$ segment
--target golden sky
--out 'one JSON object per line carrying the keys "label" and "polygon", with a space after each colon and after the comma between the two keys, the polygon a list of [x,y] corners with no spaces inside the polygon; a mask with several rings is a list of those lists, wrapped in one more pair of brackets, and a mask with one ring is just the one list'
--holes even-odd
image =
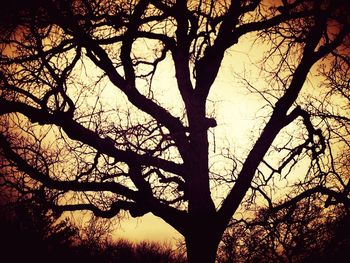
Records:
{"label": "golden sky", "polygon": [[[211,129],[209,133],[211,162],[213,168],[218,169],[225,165],[219,156],[222,148],[227,147],[243,161],[254,141],[258,136],[262,125],[271,108],[263,107],[267,104],[259,94],[247,90],[248,83],[244,82],[243,78],[249,81],[249,84],[260,90],[270,87],[265,76],[261,71],[261,65],[257,63],[264,55],[269,46],[261,44],[253,44],[254,37],[241,39],[239,43],[228,50],[222,63],[221,69],[209,95],[207,115],[216,119],[218,126]],[[153,240],[163,242],[173,242],[181,236],[171,227],[160,219],[148,214],[141,218],[123,220],[119,229],[115,230],[115,237],[128,238],[136,241],[147,240]],[[157,73],[154,78],[152,90],[157,101],[176,116],[182,115],[182,104],[180,95],[177,89],[173,65],[169,56],[159,66]],[[111,110],[125,106],[126,102],[125,96],[108,82],[102,81],[96,90],[84,99],[76,98],[80,102],[84,101],[94,106],[98,94],[101,103]],[[84,62],[85,66],[81,68],[81,76],[87,83],[99,73],[95,66],[88,62]],[[312,72],[307,83],[307,88],[303,95],[315,93],[319,80]],[[219,188],[212,192],[218,206],[227,189],[222,192]],[[144,43],[147,49],[152,49],[151,45]],[[142,82],[138,85],[142,90]],[[141,47],[141,51],[146,50]],[[73,96],[75,91],[72,91]]]}

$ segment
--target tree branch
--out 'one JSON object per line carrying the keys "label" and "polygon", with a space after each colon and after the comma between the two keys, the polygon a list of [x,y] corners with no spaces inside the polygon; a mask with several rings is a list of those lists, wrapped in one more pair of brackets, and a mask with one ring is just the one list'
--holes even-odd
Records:
{"label": "tree branch", "polygon": [[40,171],[27,163],[27,161],[14,151],[12,149],[9,143],[4,136],[0,133],[0,146],[5,156],[10,160],[16,164],[16,167],[27,174],[33,179],[44,184],[44,186],[53,189],[68,191],[108,191],[113,193],[122,195],[130,199],[136,199],[138,193],[120,184],[113,182],[89,182],[67,181],[61,181],[50,178],[49,174],[45,174]]}
{"label": "tree branch", "polygon": [[[347,193],[340,193],[323,186],[316,186],[316,187],[309,189],[306,190],[294,197],[283,203],[272,208],[271,209],[272,212],[276,212],[283,209],[288,207],[294,205],[302,200],[311,196],[318,193],[325,195],[332,199],[333,198],[339,203],[345,204],[344,205],[348,208],[350,208],[350,200],[347,196]],[[327,206],[327,204],[324,205]]]}
{"label": "tree branch", "polygon": [[297,98],[303,86],[307,76],[311,68],[317,60],[315,59],[314,51],[318,44],[322,36],[324,27],[326,24],[326,18],[320,16],[310,32],[303,51],[302,58],[296,69],[292,80],[284,95],[276,102],[275,108],[270,119],[264,128],[262,133],[252,149],[244,163],[241,171],[236,182],[219,210],[220,220],[223,220],[223,225],[227,224],[243,199],[250,186],[251,182],[260,163],[276,137],[282,128],[290,121],[290,117],[286,116],[288,111]]}
{"label": "tree branch", "polygon": [[25,104],[20,102],[11,102],[0,97],[0,115],[1,115],[13,112],[18,112],[29,118],[32,123],[38,122],[40,124],[53,124],[62,128],[70,139],[79,141],[93,147],[100,152],[108,155],[126,163],[133,163],[136,161],[144,165],[160,167],[162,169],[169,172],[180,175],[180,176],[184,174],[183,166],[179,164],[159,158],[154,157],[147,155],[140,155],[131,151],[117,149],[114,142],[110,137],[102,138],[96,133],[86,128],[72,119],[66,116],[64,113],[50,114],[44,111]]}

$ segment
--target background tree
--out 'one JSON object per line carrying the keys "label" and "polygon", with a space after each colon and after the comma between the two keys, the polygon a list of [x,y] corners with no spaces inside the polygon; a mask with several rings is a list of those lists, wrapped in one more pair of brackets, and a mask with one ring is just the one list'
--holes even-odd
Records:
{"label": "background tree", "polygon": [[232,221],[232,225],[229,227],[224,235],[219,251],[219,262],[310,262],[347,262],[346,252],[349,248],[349,215],[346,210],[340,207],[335,207],[325,211],[323,204],[319,202],[320,196],[313,196],[313,197],[302,200],[294,205],[277,211],[273,211],[265,209],[260,209],[251,221],[239,220],[241,221]]}
{"label": "background tree", "polygon": [[[15,202],[6,201],[2,199],[2,203],[0,207],[1,216],[0,221],[0,239],[1,243],[0,254],[3,260],[10,260],[15,263],[26,261],[33,262],[70,262],[74,261],[97,262],[127,262],[134,263],[153,262],[151,263],[172,262],[177,263],[186,262],[185,256],[169,246],[148,242],[134,243],[124,240],[111,240],[108,236],[108,231],[113,230],[108,228],[110,222],[104,222],[108,219],[101,219],[93,217],[81,227],[73,225],[67,218],[63,219],[60,215],[53,212],[33,196],[30,200],[15,200]],[[4,190],[3,186],[0,189]]]}
{"label": "background tree", "polygon": [[49,260],[53,262],[60,262],[73,259],[74,254],[71,251],[72,246],[76,239],[77,235],[77,228],[66,219],[61,218],[58,222],[59,215],[54,213],[38,201],[16,201],[16,203],[8,202],[0,206],[1,217],[0,221],[1,245],[0,253],[3,260],[11,259],[12,262],[24,262],[22,260],[44,262]]}
{"label": "background tree", "polygon": [[[186,239],[188,262],[214,262],[219,242],[232,217],[261,203],[269,209],[283,208],[317,193],[323,194],[327,205],[338,203],[348,204],[348,166],[347,162],[348,134],[348,89],[349,49],[349,6],[347,1],[296,0],[268,1],[253,0],[231,1],[141,1],[38,0],[29,5],[18,1],[19,8],[14,13],[10,6],[2,22],[0,70],[1,74],[0,113],[2,122],[0,140],[2,183],[17,188],[25,196],[37,190],[51,207],[60,211],[91,210],[96,216],[111,218],[125,211],[136,217],[151,212],[175,228]],[[216,116],[210,116],[207,104],[210,92],[221,71],[224,61],[232,47],[252,38],[257,48],[268,47],[260,64],[266,83],[255,86],[249,79],[236,78],[231,85],[243,81],[248,89],[259,93],[266,102],[267,115],[243,155],[234,154],[234,148],[220,157],[233,163],[231,170],[214,168],[208,131],[217,127]],[[308,96],[307,77],[320,68],[319,80],[326,78],[328,82],[319,82],[316,100]],[[225,189],[222,200],[215,199],[211,193]],[[158,79],[166,72],[170,78],[159,85]],[[281,198],[280,181],[287,185]],[[342,98],[337,106],[333,104],[339,93]],[[296,164],[309,168],[302,173]],[[171,98],[160,96],[161,91],[166,92]]]}

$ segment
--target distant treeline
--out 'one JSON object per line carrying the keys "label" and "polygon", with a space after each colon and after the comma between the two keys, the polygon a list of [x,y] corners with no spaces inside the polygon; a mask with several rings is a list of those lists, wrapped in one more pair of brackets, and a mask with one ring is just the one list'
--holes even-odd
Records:
{"label": "distant treeline", "polygon": [[[57,221],[58,215],[38,204],[30,202],[1,207],[0,228],[0,242],[1,262],[58,262],[95,262],[104,263],[111,262],[140,263],[144,262],[155,263],[186,263],[185,249],[175,249],[167,245],[149,242],[133,243],[129,241],[108,239],[105,235],[92,232],[104,231],[100,226],[95,224],[95,227],[83,229],[79,228],[66,219]],[[315,206],[310,208],[301,205],[292,211],[283,211],[276,215],[266,214],[264,210],[260,210],[255,221],[249,223],[245,222],[234,222],[225,235],[220,245],[217,261],[219,263],[248,262],[320,262],[347,262],[347,254],[350,248],[350,220],[348,215],[341,210],[321,219],[320,214],[322,210]],[[82,235],[82,231],[91,231]]]}
{"label": "distant treeline", "polygon": [[169,246],[161,244],[149,242],[133,243],[126,240],[119,240],[115,241],[104,239],[102,235],[100,239],[86,239],[90,235],[82,235],[79,229],[68,220],[62,220],[56,222],[57,216],[50,211],[37,205],[29,204],[23,204],[9,207],[2,207],[0,221],[0,262],[9,262],[13,263],[22,262],[47,262],[54,263],[63,262],[67,263],[74,262],[96,262],[103,263],[112,262],[139,263],[143,262],[158,263],[187,262],[182,253],[179,253]]}

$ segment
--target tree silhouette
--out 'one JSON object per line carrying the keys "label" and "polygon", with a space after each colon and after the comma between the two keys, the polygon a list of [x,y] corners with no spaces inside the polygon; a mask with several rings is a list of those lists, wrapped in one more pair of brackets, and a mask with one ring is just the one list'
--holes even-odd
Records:
{"label": "tree silhouette", "polygon": [[0,222],[1,242],[1,256],[3,260],[11,260],[11,262],[23,262],[23,260],[30,261],[44,262],[49,260],[53,262],[60,262],[72,259],[73,253],[71,253],[71,249],[77,234],[77,228],[66,219],[57,220],[59,216],[51,211],[41,203],[30,200],[29,202],[25,201],[18,201],[14,204],[10,203],[2,204],[0,208],[1,216]]}
{"label": "tree silhouette", "polygon": [[294,205],[278,211],[272,211],[265,209],[260,209],[253,220],[249,221],[232,221],[230,226],[224,236],[219,251],[220,262],[303,262],[346,262],[346,252],[349,248],[349,215],[343,208],[337,207],[332,208],[332,211],[324,211],[323,204],[319,202],[319,195],[302,200]]}
{"label": "tree silhouette", "polygon": [[[219,242],[232,217],[244,208],[249,209],[262,202],[269,210],[283,209],[317,193],[322,195],[326,206],[339,203],[349,206],[348,160],[349,58],[349,6],[346,0],[216,1],[153,0],[97,1],[79,0],[73,1],[37,0],[29,4],[24,1],[15,1],[6,9],[1,22],[0,97],[1,133],[0,137],[1,169],[1,182],[25,196],[38,192],[51,207],[59,211],[91,210],[96,216],[111,218],[125,210],[135,217],[151,212],[175,228],[186,239],[188,262],[214,262]],[[237,77],[233,82],[243,82],[250,91],[257,92],[265,101],[267,114],[248,147],[242,156],[236,155],[229,145],[223,145],[230,151],[220,156],[233,164],[231,169],[213,170],[213,156],[210,146],[216,143],[209,139],[208,132],[217,128],[216,118],[208,113],[208,96],[221,71],[224,60],[231,48],[247,40],[254,40],[254,48],[268,46],[260,65],[266,84],[255,85],[246,77]],[[320,84],[316,89],[318,96],[307,96],[307,77],[316,73]],[[215,200],[212,191],[224,191],[225,187],[222,200]],[[282,187],[277,181],[286,182],[283,197],[276,191]],[[170,98],[161,100],[158,92],[162,88]],[[158,79],[168,73],[168,79],[159,85]],[[172,106],[176,93],[182,100]],[[307,168],[301,173],[298,163]],[[293,174],[299,174],[298,180],[292,178]]]}

